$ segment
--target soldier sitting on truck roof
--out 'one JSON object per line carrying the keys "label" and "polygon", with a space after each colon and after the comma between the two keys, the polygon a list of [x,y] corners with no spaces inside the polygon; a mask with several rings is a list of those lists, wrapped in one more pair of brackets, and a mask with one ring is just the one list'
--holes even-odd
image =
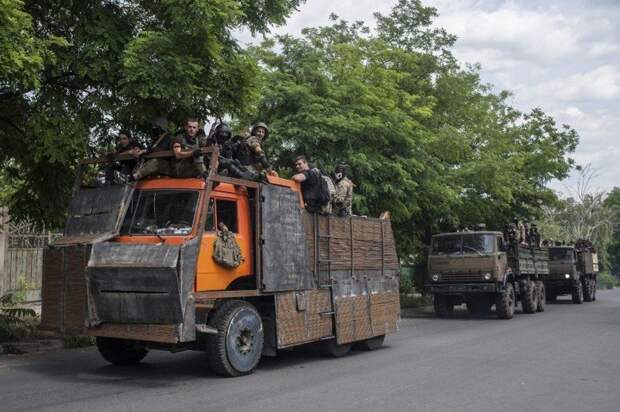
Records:
{"label": "soldier sitting on truck roof", "polygon": [[249,180],[253,180],[254,175],[248,172],[246,168],[242,166],[240,162],[234,158],[236,147],[235,142],[231,139],[232,135],[230,127],[227,123],[220,123],[214,128],[207,141],[209,145],[216,145],[220,148],[220,153],[218,173],[222,175]]}
{"label": "soldier sitting on truck roof", "polygon": [[[152,143],[149,148],[148,152],[157,152],[170,150],[171,141],[171,137],[169,133],[166,120],[162,118],[158,118],[152,123],[151,130]],[[165,158],[152,158],[144,162],[132,176],[133,180],[139,180],[147,176],[154,175],[158,175],[171,176],[170,161]]]}
{"label": "soldier sitting on truck roof", "polygon": [[[111,162],[106,165],[105,176],[106,183],[109,184],[113,183],[114,179],[114,171],[120,171],[125,176],[129,176],[138,163],[138,159],[145,151],[141,144],[131,139],[131,135],[129,131],[123,131],[125,130],[119,132],[117,143],[115,151],[109,154]],[[118,155],[130,155],[134,157],[134,159],[121,160],[116,163],[114,161]]]}
{"label": "soldier sitting on truck roof", "polygon": [[174,159],[171,160],[170,167],[171,176],[181,178],[203,176],[206,172],[204,161],[203,154],[200,148],[201,144],[199,136],[199,123],[197,119],[189,118],[184,122],[184,132],[174,137],[171,141],[171,149],[174,154]]}
{"label": "soldier sitting on truck roof", "polygon": [[305,156],[301,155],[295,159],[295,168],[297,173],[291,178],[295,181],[300,183],[305,206],[306,210],[311,213],[326,213],[325,207],[330,205],[330,198],[329,191],[326,180],[323,177],[321,171],[317,168],[310,168],[308,161]]}
{"label": "soldier sitting on truck roof", "polygon": [[241,172],[243,176],[233,176],[251,180],[266,181],[266,175],[278,176],[269,163],[265,154],[262,148],[263,141],[268,135],[268,131],[267,127],[264,123],[260,123],[252,128],[250,135],[246,137],[240,136],[235,136],[229,140],[226,149],[226,157],[233,159],[234,163]]}

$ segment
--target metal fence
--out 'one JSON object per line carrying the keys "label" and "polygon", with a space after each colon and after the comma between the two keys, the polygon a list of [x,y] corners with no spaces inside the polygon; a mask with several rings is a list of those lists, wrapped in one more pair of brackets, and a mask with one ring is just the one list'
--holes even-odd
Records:
{"label": "metal fence", "polygon": [[43,249],[52,241],[59,235],[49,231],[35,231],[31,225],[25,224],[15,224],[10,221],[7,208],[0,208],[0,295],[10,291],[22,289],[41,289]]}

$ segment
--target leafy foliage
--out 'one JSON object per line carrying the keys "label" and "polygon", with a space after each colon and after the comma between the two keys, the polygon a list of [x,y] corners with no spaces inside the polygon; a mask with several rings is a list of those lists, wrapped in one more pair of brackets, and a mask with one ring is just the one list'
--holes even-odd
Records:
{"label": "leafy foliage", "polygon": [[280,24],[302,0],[268,0],[257,2],[238,0],[166,0],[126,1],[0,0],[0,163],[12,163],[10,171],[16,187],[10,198],[13,218],[25,218],[54,228],[62,225],[77,160],[106,146],[119,128],[129,129],[137,135],[145,135],[152,117],[164,115],[176,126],[186,116],[211,116],[234,115],[251,108],[255,99],[257,67],[233,37],[232,30],[244,27],[255,33],[266,33],[273,24]]}
{"label": "leafy foliage", "polygon": [[333,16],[331,26],[303,29],[301,37],[277,36],[252,50],[262,69],[262,85],[258,110],[241,117],[241,123],[248,124],[257,119],[266,121],[273,128],[267,150],[283,174],[291,172],[292,159],[299,154],[305,154],[326,171],[331,171],[338,162],[346,162],[356,186],[354,208],[357,214],[377,215],[384,210],[390,210],[395,228],[401,257],[416,254],[418,263],[431,233],[485,222],[491,227],[500,228],[515,216],[531,218],[539,216],[541,204],[552,204],[557,198],[545,185],[552,178],[564,179],[574,162],[567,156],[574,151],[578,140],[577,133],[567,125],[558,126],[552,118],[538,108],[523,114],[509,105],[507,92],[493,93],[490,87],[481,83],[476,66],[460,69],[448,49],[455,39],[442,30],[430,27],[436,10],[422,6],[419,1],[401,0],[389,16],[376,15],[378,26],[373,33],[361,22],[348,23]]}
{"label": "leafy foliage", "polygon": [[613,226],[613,233],[607,247],[608,260],[611,273],[617,276],[620,274],[620,188],[616,187],[610,191],[610,192],[605,200],[605,205],[609,210],[611,217],[611,222]]}
{"label": "leafy foliage", "polygon": [[0,341],[7,340],[18,337],[19,333],[17,331],[25,329],[30,329],[31,321],[37,317],[36,313],[33,309],[16,306],[20,303],[13,294],[7,294],[0,297]]}

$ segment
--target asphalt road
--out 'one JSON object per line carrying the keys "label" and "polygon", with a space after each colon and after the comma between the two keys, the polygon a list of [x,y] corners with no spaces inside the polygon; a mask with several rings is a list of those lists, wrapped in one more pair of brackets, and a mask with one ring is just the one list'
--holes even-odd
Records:
{"label": "asphalt road", "polygon": [[287,352],[274,359],[264,359],[255,374],[240,378],[218,378],[206,369],[204,355],[196,352],[177,353],[153,352],[138,367],[116,367],[107,365],[93,348],[71,350],[37,355],[0,357],[0,411],[164,411],[402,411],[620,411],[620,289],[599,292],[597,302],[574,305],[566,301],[547,306],[546,313],[529,315],[517,313],[513,320],[505,321],[492,318],[472,318],[460,311],[455,319],[438,319],[422,316],[402,320],[400,333],[389,337],[384,348],[374,352],[354,352],[345,358],[325,359],[307,352]]}

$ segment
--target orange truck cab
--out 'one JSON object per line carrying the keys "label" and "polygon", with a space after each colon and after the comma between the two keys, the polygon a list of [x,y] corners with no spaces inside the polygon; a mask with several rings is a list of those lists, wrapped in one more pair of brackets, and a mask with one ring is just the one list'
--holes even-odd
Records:
{"label": "orange truck cab", "polygon": [[[340,217],[311,214],[305,211],[299,185],[291,180],[269,177],[267,182],[253,182],[216,175],[217,165],[211,164],[209,178],[148,178],[133,184],[96,185],[83,183],[79,172],[64,235],[44,252],[42,328],[65,335],[87,334],[95,337],[102,357],[113,364],[131,364],[139,362],[151,349],[207,351],[210,369],[221,375],[236,376],[252,373],[263,355],[274,356],[279,350],[314,342],[317,348],[331,356],[343,356],[355,345],[368,350],[379,348],[386,334],[396,332],[399,318],[399,267],[390,220],[354,216]],[[224,267],[214,256],[215,241],[229,239],[231,233],[240,255],[236,267]],[[228,230],[218,230],[222,223]]]}

